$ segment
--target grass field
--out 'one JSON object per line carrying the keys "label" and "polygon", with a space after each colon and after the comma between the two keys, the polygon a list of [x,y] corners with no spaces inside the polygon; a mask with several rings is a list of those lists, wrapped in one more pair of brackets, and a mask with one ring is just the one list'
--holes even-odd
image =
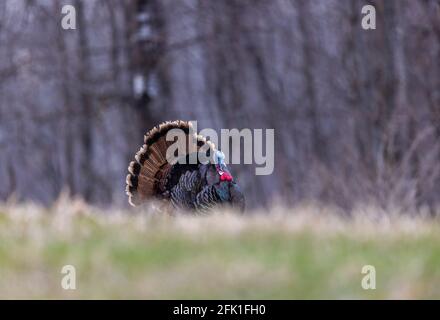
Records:
{"label": "grass field", "polygon": [[[79,202],[59,203],[49,210],[30,205],[0,205],[0,298],[20,298],[67,299],[71,298],[208,299],[214,298],[247,299],[352,298],[357,299],[398,298],[440,298],[440,224],[438,220],[393,215],[372,209],[359,209],[353,219],[338,218],[332,211],[313,206],[304,206],[293,209],[275,209],[269,214],[258,213],[248,216],[220,213],[207,217],[193,217],[189,216],[167,217],[137,212],[103,211],[83,205]],[[73,265],[76,269],[76,290],[64,291],[61,286],[61,270],[64,265]],[[361,286],[363,265],[373,265],[376,269],[376,290],[364,290]]]}

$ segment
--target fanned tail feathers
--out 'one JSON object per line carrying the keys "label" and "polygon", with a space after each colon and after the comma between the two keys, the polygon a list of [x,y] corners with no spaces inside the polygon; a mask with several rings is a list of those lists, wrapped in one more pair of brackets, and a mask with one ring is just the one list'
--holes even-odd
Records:
{"label": "fanned tail feathers", "polygon": [[[190,134],[197,142],[197,149],[206,143],[210,149],[215,150],[215,146],[204,138],[193,133],[191,123],[186,121],[179,120],[165,122],[151,129],[144,137],[144,144],[135,155],[135,161],[131,162],[128,168],[129,173],[126,179],[126,192],[129,198],[129,203],[134,206],[140,205],[143,202],[151,197],[158,196],[164,192],[167,181],[167,177],[173,164],[171,160],[166,158],[166,154],[168,147],[174,143],[174,141],[166,141],[166,136],[169,131],[173,129],[182,129],[189,138]],[[187,150],[191,150],[189,146],[190,139],[187,138]]]}

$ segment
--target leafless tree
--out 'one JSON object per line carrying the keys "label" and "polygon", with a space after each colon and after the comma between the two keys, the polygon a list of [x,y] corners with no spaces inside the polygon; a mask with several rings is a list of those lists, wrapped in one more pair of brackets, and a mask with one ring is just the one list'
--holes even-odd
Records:
{"label": "leafless tree", "polygon": [[362,30],[362,8],[367,2],[359,0],[256,0],[183,1],[133,0],[75,0],[77,30],[65,30],[60,27],[62,5],[71,3],[63,0],[5,0],[0,3],[0,182],[0,196],[3,201],[14,194],[21,200],[34,200],[50,204],[64,189],[93,203],[125,205],[124,179],[128,162],[141,143],[144,132],[159,122],[179,118],[199,121],[199,127],[228,128],[275,128],[275,172],[269,176],[254,176],[254,166],[240,165],[232,168],[245,190],[250,206],[269,206],[272,201],[280,200],[292,205],[301,201],[315,200],[349,209],[361,202],[372,202],[381,206],[396,205],[409,209],[427,207],[434,213],[439,204],[440,175],[440,70],[436,64],[440,59],[440,6],[437,0],[368,0],[377,9],[377,30]]}

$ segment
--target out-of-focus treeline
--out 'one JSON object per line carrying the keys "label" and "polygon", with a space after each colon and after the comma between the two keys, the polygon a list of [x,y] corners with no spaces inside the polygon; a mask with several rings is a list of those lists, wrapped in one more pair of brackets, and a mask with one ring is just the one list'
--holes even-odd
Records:
{"label": "out-of-focus treeline", "polygon": [[[317,200],[347,209],[364,202],[385,206],[396,205],[409,209],[417,207],[436,208],[440,199],[440,2],[436,0],[377,0],[373,1],[331,0],[209,0],[70,0],[1,0],[0,5],[0,201],[12,197],[49,204],[65,190],[90,202],[105,205],[125,205],[125,178],[129,161],[141,145],[145,131],[161,121],[177,119],[198,120],[198,128],[275,128],[275,170],[271,176],[256,176],[253,165],[235,165],[231,168],[245,191],[249,208],[281,200],[290,205],[306,200]],[[377,13],[377,30],[365,30],[361,28],[362,7],[367,4],[375,5]],[[61,29],[61,9],[66,3],[76,7],[77,30]]]}

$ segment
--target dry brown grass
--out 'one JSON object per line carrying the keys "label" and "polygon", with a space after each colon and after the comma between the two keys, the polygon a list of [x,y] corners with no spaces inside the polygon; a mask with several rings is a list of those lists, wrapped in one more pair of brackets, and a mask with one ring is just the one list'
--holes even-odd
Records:
{"label": "dry brown grass", "polygon": [[[351,218],[341,216],[337,210],[313,204],[306,204],[293,208],[274,207],[269,212],[257,211],[247,215],[240,215],[230,212],[217,212],[210,216],[159,215],[151,209],[128,211],[119,209],[107,210],[89,206],[80,201],[71,201],[64,198],[48,209],[29,204],[0,204],[0,298],[440,298],[440,222],[420,212],[416,214],[382,210],[372,207],[363,206],[354,211]],[[65,291],[60,287],[62,265],[73,264],[77,271],[77,290]],[[377,290],[366,290],[361,289],[361,267],[366,264],[373,264],[377,271]]]}

